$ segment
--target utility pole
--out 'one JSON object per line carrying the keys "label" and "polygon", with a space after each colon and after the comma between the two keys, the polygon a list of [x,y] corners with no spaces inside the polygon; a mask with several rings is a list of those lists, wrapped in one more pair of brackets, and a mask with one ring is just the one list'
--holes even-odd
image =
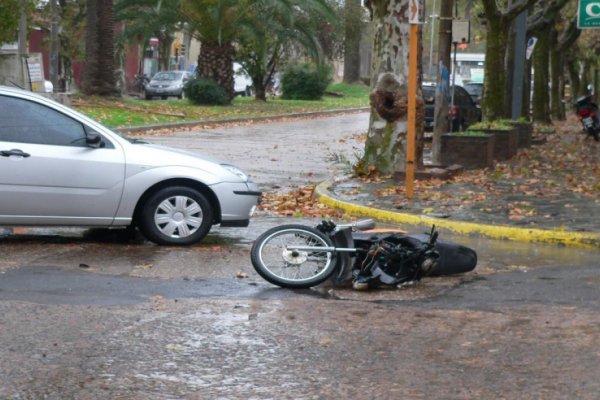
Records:
{"label": "utility pole", "polygon": [[448,132],[448,116],[449,90],[448,83],[449,75],[445,77],[443,72],[451,72],[452,25],[454,2],[453,0],[442,0],[440,5],[438,47],[438,69],[435,102],[433,135],[432,144],[432,162],[438,166],[441,162],[441,134]]}
{"label": "utility pole", "polygon": [[429,58],[429,62],[428,73],[431,75],[435,75],[437,72],[437,68],[434,67],[433,58],[433,45],[434,41],[435,23],[435,19],[439,16],[435,14],[436,4],[436,0],[433,0],[432,14],[430,14],[431,22],[430,43]]}

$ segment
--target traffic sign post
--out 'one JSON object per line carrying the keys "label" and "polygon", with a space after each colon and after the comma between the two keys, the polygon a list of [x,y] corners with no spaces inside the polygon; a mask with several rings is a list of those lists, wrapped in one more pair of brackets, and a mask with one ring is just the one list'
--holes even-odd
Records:
{"label": "traffic sign post", "polygon": [[600,28],[600,0],[579,0],[578,8],[577,23],[577,27],[580,29]]}
{"label": "traffic sign post", "polygon": [[416,128],[416,104],[417,82],[417,67],[418,41],[419,25],[423,23],[424,17],[424,8],[421,0],[410,0],[409,13],[410,32],[408,94],[407,135],[406,164],[405,178],[406,194],[408,199],[412,199],[414,190],[415,156]]}

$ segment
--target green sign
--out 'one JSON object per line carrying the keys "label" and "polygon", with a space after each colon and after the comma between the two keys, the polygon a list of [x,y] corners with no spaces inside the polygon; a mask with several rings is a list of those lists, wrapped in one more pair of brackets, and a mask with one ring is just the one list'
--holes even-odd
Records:
{"label": "green sign", "polygon": [[600,0],[579,0],[578,13],[578,18],[577,20],[579,29],[590,28],[600,28]]}

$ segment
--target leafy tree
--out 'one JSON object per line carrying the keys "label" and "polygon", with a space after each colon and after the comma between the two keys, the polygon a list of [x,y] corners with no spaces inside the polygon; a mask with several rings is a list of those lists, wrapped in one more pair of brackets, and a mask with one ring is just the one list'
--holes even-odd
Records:
{"label": "leafy tree", "polygon": [[15,42],[17,38],[17,34],[19,19],[19,13],[14,11],[20,9],[20,0],[2,0],[2,6],[0,6],[0,44],[10,42]]}
{"label": "leafy tree", "polygon": [[[72,81],[73,77],[73,63],[84,59],[85,47],[81,40],[85,36],[86,20],[86,0],[58,0],[58,12],[60,29],[58,35],[60,46],[58,50],[58,73],[62,79],[59,83],[64,82],[65,84]],[[52,14],[51,13],[51,7],[49,2],[45,4],[39,3],[43,6],[34,14],[33,23],[38,26],[44,27],[50,30]],[[49,46],[49,37],[45,44]],[[60,87],[54,89],[65,89]]]}
{"label": "leafy tree", "polygon": [[496,0],[481,0],[486,21],[486,38],[487,44],[484,71],[485,76],[484,87],[484,94],[481,104],[482,112],[485,119],[492,120],[507,117],[504,105],[504,96],[506,84],[505,61],[508,40],[510,30],[506,27],[510,27],[512,22],[518,15],[538,0],[523,0],[513,1],[511,5],[506,5],[506,2],[501,2],[503,6]]}
{"label": "leafy tree", "polygon": [[311,27],[307,20],[313,20],[312,16],[327,16],[333,20],[333,14],[325,1],[314,0],[292,3],[293,7],[275,2],[266,2],[256,5],[254,10],[256,23],[245,26],[238,40],[237,53],[237,60],[241,63],[252,79],[257,100],[266,100],[266,91],[271,82],[276,71],[280,70],[286,59],[302,51],[306,52],[315,61],[320,62],[322,52],[318,38],[315,34],[316,29]]}
{"label": "leafy tree", "polygon": [[142,44],[141,50],[143,53],[149,42],[149,39],[154,37],[158,39],[160,48],[159,55],[160,68],[163,70],[169,70],[170,49],[173,42],[175,32],[181,28],[180,0],[117,0],[115,7],[115,15],[117,20],[125,22],[125,27],[122,33],[123,38],[130,42],[136,42],[140,40]]}
{"label": "leafy tree", "polygon": [[[559,91],[559,82],[558,77],[560,66],[555,53],[553,58],[551,58],[551,53],[557,50],[558,32],[557,30],[560,22],[561,11],[570,0],[555,0],[544,3],[539,3],[528,21],[528,31],[532,34],[539,38],[533,54],[533,68],[535,69],[534,82],[533,113],[533,120],[546,123],[550,122],[550,109],[551,101],[556,109],[556,103],[561,101],[558,99]],[[551,72],[555,80],[552,95],[555,97],[551,99],[550,92],[549,83],[551,80]],[[551,60],[553,65],[551,71]]]}

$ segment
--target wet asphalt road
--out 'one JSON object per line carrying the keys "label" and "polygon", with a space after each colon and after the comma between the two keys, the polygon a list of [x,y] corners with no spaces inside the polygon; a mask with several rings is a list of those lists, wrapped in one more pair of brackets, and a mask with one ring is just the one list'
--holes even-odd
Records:
{"label": "wet asphalt road", "polygon": [[[412,287],[366,293],[325,287],[314,290],[294,291],[279,289],[261,280],[249,263],[250,242],[269,227],[299,220],[258,215],[248,229],[215,229],[203,243],[185,248],[158,247],[124,231],[65,229],[32,229],[13,234],[0,230],[0,399],[499,399],[596,399],[600,393],[599,366],[600,318],[598,251],[451,237],[478,250],[480,262],[476,272],[456,277],[429,278]],[[232,161],[250,172],[263,188],[281,190],[340,173],[357,150],[355,141],[366,121],[365,113],[350,116],[171,135],[152,139],[176,146],[201,150]]]}

